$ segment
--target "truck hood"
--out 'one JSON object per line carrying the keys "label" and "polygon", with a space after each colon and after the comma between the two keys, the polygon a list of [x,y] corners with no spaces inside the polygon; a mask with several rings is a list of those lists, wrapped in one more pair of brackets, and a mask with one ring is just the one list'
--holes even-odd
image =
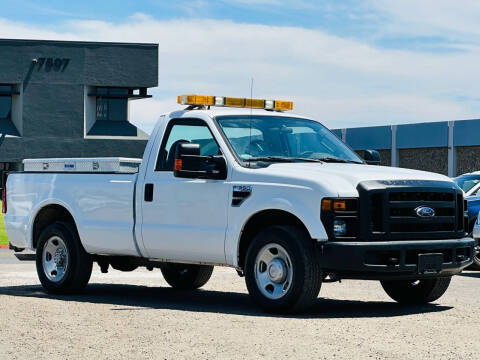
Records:
{"label": "truck hood", "polygon": [[288,174],[288,179],[294,183],[299,181],[303,180],[308,183],[316,184],[323,187],[340,196],[358,196],[356,188],[359,182],[371,180],[419,180],[442,181],[452,182],[452,180],[446,176],[434,173],[409,169],[359,164],[331,163],[275,163],[262,170],[264,174],[275,178],[277,177],[281,178]]}

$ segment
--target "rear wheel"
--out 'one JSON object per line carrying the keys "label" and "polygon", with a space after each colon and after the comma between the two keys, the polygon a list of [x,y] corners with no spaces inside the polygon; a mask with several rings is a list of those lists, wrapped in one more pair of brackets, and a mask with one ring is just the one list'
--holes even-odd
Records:
{"label": "rear wheel", "polygon": [[42,285],[48,292],[55,293],[78,290],[83,288],[87,285],[91,275],[93,262],[90,256],[86,253],[81,244],[76,231],[71,224],[60,222],[56,222],[42,231],[39,237],[36,252],[36,266],[39,279]]}
{"label": "rear wheel", "polygon": [[403,280],[381,281],[381,284],[386,293],[394,300],[400,303],[409,304],[423,304],[432,302],[438,299],[445,293],[449,286],[452,277],[444,277],[442,278],[428,279],[415,281]]}
{"label": "rear wheel", "polygon": [[480,252],[475,252],[475,254],[473,258],[473,262],[472,265],[470,265],[468,269],[470,269],[480,271]]}
{"label": "rear wheel", "polygon": [[272,226],[259,233],[253,240],[247,252],[244,272],[248,290],[254,302],[268,312],[290,313],[303,311],[311,307],[318,295],[322,281],[321,269],[316,258],[312,241],[304,231],[292,226]]}
{"label": "rear wheel", "polygon": [[176,289],[185,290],[191,290],[199,288],[206,284],[212,275],[214,266],[204,265],[182,264],[172,263],[168,263],[161,268],[162,274],[169,285]]}

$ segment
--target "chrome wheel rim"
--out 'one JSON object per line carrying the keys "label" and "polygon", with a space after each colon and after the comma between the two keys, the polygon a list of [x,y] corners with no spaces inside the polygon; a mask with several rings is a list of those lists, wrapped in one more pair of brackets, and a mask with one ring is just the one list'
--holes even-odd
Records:
{"label": "chrome wheel rim", "polygon": [[258,288],[264,296],[270,299],[280,299],[287,293],[291,286],[293,275],[293,266],[288,252],[281,246],[275,243],[271,243],[264,246],[259,252],[256,258],[255,265],[255,277]]}
{"label": "chrome wheel rim", "polygon": [[47,240],[45,245],[43,249],[42,258],[42,264],[44,273],[49,280],[53,282],[58,282],[62,281],[65,276],[69,263],[69,256],[67,248],[64,242],[61,238],[57,236],[53,236]]}

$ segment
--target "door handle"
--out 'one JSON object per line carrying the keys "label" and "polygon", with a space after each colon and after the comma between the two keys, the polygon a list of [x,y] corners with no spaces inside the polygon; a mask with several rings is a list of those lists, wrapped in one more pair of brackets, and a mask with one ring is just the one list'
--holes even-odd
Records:
{"label": "door handle", "polygon": [[145,184],[144,195],[144,201],[147,202],[152,202],[153,200],[154,184],[150,183],[146,183],[148,184]]}

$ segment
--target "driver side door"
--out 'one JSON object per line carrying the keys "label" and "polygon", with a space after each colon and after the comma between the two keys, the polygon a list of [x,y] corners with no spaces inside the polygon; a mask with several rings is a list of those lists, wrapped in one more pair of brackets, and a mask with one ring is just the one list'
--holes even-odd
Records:
{"label": "driver side door", "polygon": [[173,173],[175,150],[176,146],[183,142],[196,143],[200,145],[200,155],[220,155],[221,151],[207,124],[201,119],[175,119],[170,121],[159,149],[157,163],[154,171],[146,175],[145,186],[153,187],[153,193],[143,199],[143,212],[142,233],[144,245],[150,258],[191,262],[225,263],[224,245],[227,219],[229,188],[224,180],[177,178]]}

